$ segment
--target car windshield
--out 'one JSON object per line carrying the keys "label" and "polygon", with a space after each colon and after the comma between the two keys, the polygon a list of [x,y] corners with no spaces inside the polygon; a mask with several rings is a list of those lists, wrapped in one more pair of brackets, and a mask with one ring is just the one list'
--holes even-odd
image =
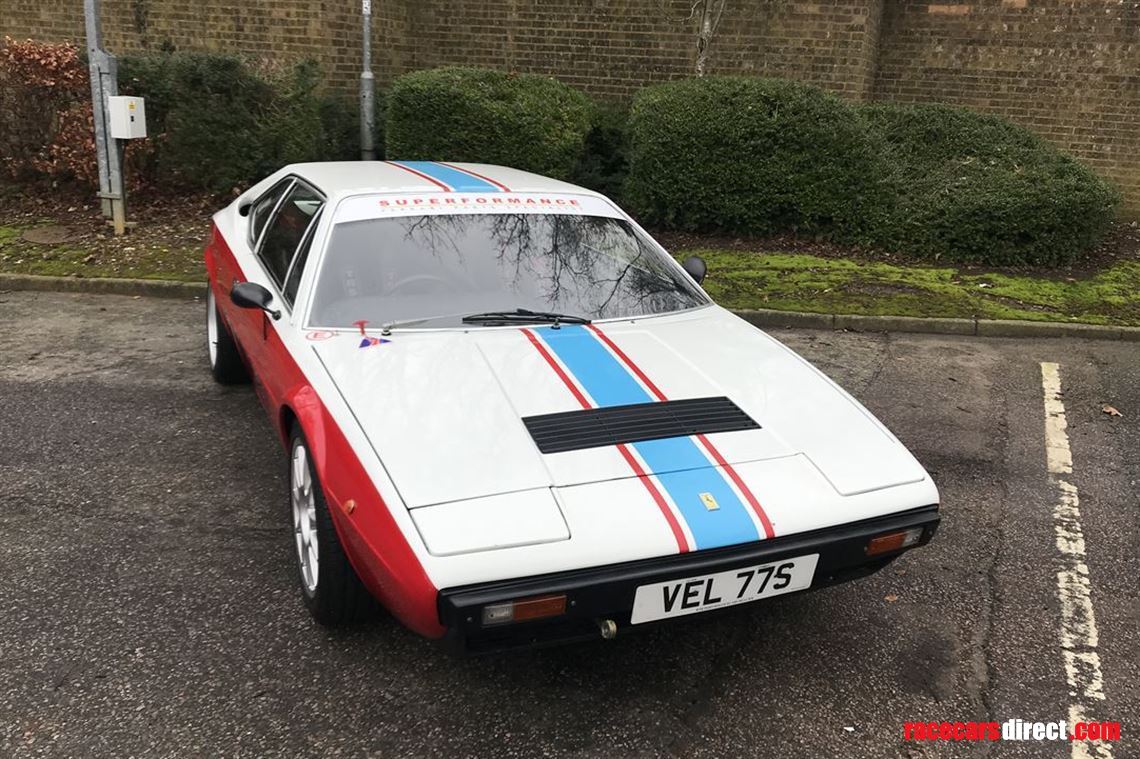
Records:
{"label": "car windshield", "polygon": [[375,325],[416,322],[427,328],[457,326],[465,315],[522,309],[563,314],[590,319],[640,316],[676,311],[706,304],[708,299],[626,220],[601,216],[531,213],[478,213],[470,214],[436,214],[344,221],[334,226],[316,286],[310,321],[311,326],[343,329],[363,319]]}

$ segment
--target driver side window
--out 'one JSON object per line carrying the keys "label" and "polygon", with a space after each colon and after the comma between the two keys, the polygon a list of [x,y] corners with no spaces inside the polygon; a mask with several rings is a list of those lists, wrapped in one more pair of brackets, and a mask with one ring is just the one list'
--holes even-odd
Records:
{"label": "driver side window", "polygon": [[294,258],[290,268],[282,295],[290,305],[294,302],[304,268],[313,240],[315,229],[319,220],[320,212],[319,210],[310,223],[304,238]]}
{"label": "driver side window", "polygon": [[272,219],[266,227],[258,251],[258,257],[287,302],[291,305],[293,292],[286,285],[290,267],[299,250],[307,251],[307,245],[302,247],[302,242],[308,239],[306,233],[314,223],[325,199],[316,191],[301,181],[297,181],[279,205]]}

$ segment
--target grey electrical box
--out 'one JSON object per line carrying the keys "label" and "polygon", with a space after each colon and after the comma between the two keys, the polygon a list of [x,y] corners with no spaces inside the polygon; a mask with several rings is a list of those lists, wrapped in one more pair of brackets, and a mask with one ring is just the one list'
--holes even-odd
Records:
{"label": "grey electrical box", "polygon": [[147,137],[144,99],[140,97],[124,96],[112,96],[108,98],[110,134],[113,139],[132,139],[143,138]]}

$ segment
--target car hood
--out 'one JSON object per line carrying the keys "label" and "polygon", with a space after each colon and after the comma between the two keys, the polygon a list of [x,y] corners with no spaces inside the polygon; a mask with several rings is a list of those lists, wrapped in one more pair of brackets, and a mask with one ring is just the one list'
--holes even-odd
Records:
{"label": "car hood", "polygon": [[[610,446],[543,454],[522,420],[529,416],[580,410],[581,403],[567,385],[580,383],[569,368],[536,345],[544,329],[494,328],[398,331],[382,338],[343,333],[312,346],[410,509],[545,488],[563,489],[635,476],[628,463]],[[707,435],[723,458],[722,465],[795,457],[810,463],[842,497],[924,480],[926,472],[901,444],[859,404],[808,363],[774,339],[716,306],[674,315],[598,324],[609,342],[606,349],[613,356],[619,351],[640,374],[638,383],[649,382],[670,400],[727,396],[760,427]],[[694,465],[683,458],[654,462],[652,475]],[[597,334],[587,328],[564,326],[561,337],[595,341]]]}

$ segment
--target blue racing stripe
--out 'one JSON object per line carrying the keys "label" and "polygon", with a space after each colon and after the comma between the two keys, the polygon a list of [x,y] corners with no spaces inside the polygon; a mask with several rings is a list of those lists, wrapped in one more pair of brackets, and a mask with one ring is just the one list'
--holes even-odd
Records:
{"label": "blue racing stripe", "polygon": [[[677,505],[695,541],[698,550],[758,540],[760,536],[743,503],[729,486],[720,471],[713,466],[690,436],[638,442],[631,444]],[[551,349],[571,374],[600,407],[650,402],[654,400],[621,362],[608,351],[584,326],[564,325],[557,329],[543,327],[534,330]],[[716,510],[708,510],[700,496],[709,493],[720,507]]]}
{"label": "blue racing stripe", "polygon": [[453,168],[429,161],[392,161],[391,163],[409,168],[428,176],[451,187],[454,192],[500,192],[499,188],[489,182]]}

